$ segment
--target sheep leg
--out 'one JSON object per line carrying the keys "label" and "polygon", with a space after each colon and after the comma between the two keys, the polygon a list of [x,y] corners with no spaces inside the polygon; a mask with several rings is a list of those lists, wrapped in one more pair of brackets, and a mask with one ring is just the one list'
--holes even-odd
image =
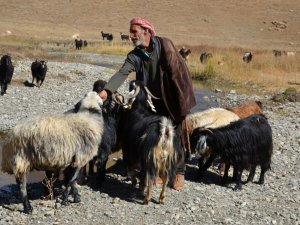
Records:
{"label": "sheep leg", "polygon": [[244,169],[239,169],[241,168],[237,169],[237,175],[236,186],[234,187],[234,191],[241,190],[242,186],[242,182],[241,178],[243,170]]}
{"label": "sheep leg", "polygon": [[152,197],[152,193],[153,181],[149,179],[148,180],[147,193],[144,199],[144,204],[148,204]]}
{"label": "sheep leg", "polygon": [[68,196],[71,190],[74,199],[75,204],[76,203],[80,202],[80,196],[76,187],[75,186],[75,182],[77,177],[80,170],[80,168],[70,166],[66,168],[64,172],[65,176],[65,181],[66,187],[62,197],[62,205],[69,205]]}
{"label": "sheep leg", "polygon": [[20,176],[21,177],[16,177],[16,181],[19,186],[21,195],[22,196],[23,206],[24,213],[29,214],[31,214],[33,209],[28,199],[27,192],[27,178],[25,173]]}
{"label": "sheep leg", "polygon": [[164,204],[165,200],[165,195],[168,182],[168,176],[163,176],[165,177],[162,177],[163,184],[162,186],[162,190],[160,194],[159,201],[160,204]]}
{"label": "sheep leg", "polygon": [[250,172],[248,178],[247,177],[247,182],[253,182],[253,179],[255,174],[256,166],[252,165],[250,168]]}

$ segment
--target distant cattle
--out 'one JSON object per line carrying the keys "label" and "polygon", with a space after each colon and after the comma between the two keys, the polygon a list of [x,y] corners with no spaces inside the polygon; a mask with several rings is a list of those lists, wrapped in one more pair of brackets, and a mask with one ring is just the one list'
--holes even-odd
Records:
{"label": "distant cattle", "polygon": [[11,82],[14,71],[14,66],[12,65],[12,61],[10,56],[8,55],[3,55],[0,61],[0,77],[1,91],[1,95],[2,95],[6,94],[7,86],[10,82]]}
{"label": "distant cattle", "polygon": [[37,61],[39,60],[35,60],[31,65],[32,79],[32,85],[34,85],[34,81],[36,78],[37,86],[40,88],[42,84],[44,81],[47,71],[47,62],[43,60]]}
{"label": "distant cattle", "polygon": [[75,39],[75,44],[76,50],[80,50],[82,48],[83,42],[81,39],[77,40],[79,39]]}
{"label": "distant cattle", "polygon": [[179,51],[180,55],[182,56],[185,61],[187,61],[189,57],[190,53],[191,55],[191,50],[189,49],[187,49],[183,46]]}
{"label": "distant cattle", "polygon": [[121,39],[122,40],[130,40],[130,38],[128,34],[124,34],[121,32],[120,31]]}
{"label": "distant cattle", "polygon": [[243,61],[247,63],[251,62],[253,57],[253,54],[250,52],[245,52],[243,56]]}
{"label": "distant cattle", "polygon": [[205,52],[201,52],[200,55],[200,62],[203,64],[207,63],[208,59],[212,57],[212,53],[208,53],[204,51]]}

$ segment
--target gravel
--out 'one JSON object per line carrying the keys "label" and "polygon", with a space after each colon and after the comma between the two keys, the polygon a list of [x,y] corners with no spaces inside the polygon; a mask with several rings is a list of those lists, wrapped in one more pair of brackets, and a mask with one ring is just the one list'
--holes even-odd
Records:
{"label": "gravel", "polygon": [[[147,205],[142,205],[143,196],[126,178],[124,168],[121,163],[117,163],[108,170],[107,180],[101,188],[87,186],[78,186],[82,202],[78,204],[71,204],[66,207],[61,206],[59,200],[47,201],[41,200],[42,190],[42,183],[33,183],[28,185],[29,198],[34,209],[32,215],[23,214],[17,186],[13,184],[0,187],[0,224],[121,224],[242,224],[294,224],[300,224],[300,194],[300,170],[299,166],[300,144],[300,102],[293,103],[275,104],[270,101],[271,96],[250,96],[237,94],[233,91],[229,93],[219,92],[209,96],[205,96],[198,100],[216,103],[222,107],[232,106],[250,100],[259,100],[263,102],[265,114],[268,118],[273,131],[274,151],[272,161],[271,170],[266,173],[265,185],[260,185],[253,183],[244,185],[241,191],[232,191],[233,186],[227,187],[220,186],[220,176],[213,167],[208,170],[202,182],[195,180],[197,168],[195,158],[187,163],[185,187],[183,191],[167,190],[166,202],[164,206],[157,203],[161,187],[154,186],[153,201]],[[24,86],[23,81],[31,82],[30,64],[33,60],[23,60],[15,63],[14,82],[8,88],[8,94],[0,97],[0,130],[6,130],[12,128],[19,120],[39,114],[54,113],[61,113],[69,109],[82,98],[84,94],[91,90],[94,81],[101,78],[107,80],[113,74],[115,70],[95,65],[75,63],[48,62],[49,71],[42,88]],[[124,92],[128,84],[127,82],[120,88],[120,92]],[[115,63],[120,64],[121,59],[117,58]],[[254,179],[258,180],[259,169]],[[246,179],[247,171],[242,178]]]}

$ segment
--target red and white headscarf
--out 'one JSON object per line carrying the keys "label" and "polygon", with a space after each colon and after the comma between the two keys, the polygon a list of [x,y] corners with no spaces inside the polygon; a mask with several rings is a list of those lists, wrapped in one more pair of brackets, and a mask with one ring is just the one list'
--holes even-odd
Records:
{"label": "red and white headscarf", "polygon": [[130,25],[139,25],[144,28],[149,29],[149,30],[151,34],[151,36],[155,36],[156,35],[155,30],[153,24],[148,21],[147,19],[139,18],[135,18],[130,21]]}

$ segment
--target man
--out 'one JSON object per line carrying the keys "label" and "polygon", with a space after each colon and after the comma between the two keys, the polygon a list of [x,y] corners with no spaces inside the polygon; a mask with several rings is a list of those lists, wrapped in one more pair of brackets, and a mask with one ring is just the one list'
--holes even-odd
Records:
{"label": "man", "polygon": [[[130,21],[130,36],[135,48],[128,55],[121,69],[115,74],[111,78],[106,85],[104,90],[99,93],[100,97],[105,101],[109,93],[115,92],[126,79],[131,72],[136,71],[136,79],[144,82],[148,88],[160,100],[152,100],[158,114],[166,116],[172,119],[177,128],[177,131],[183,144],[182,125],[185,117],[196,103],[190,74],[185,62],[170,39],[155,36],[154,26],[148,20],[140,18],[135,18]],[[183,146],[178,158],[176,177],[173,188],[177,190],[183,189],[184,185],[185,159],[185,152]]]}

